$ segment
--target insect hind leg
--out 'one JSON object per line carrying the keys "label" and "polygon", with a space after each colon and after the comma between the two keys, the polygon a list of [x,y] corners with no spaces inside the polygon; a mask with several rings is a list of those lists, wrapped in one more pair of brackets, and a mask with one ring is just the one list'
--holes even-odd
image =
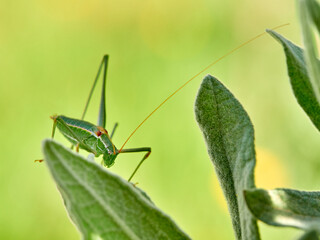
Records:
{"label": "insect hind leg", "polygon": [[129,183],[133,177],[136,173],[144,161],[148,158],[151,153],[151,148],[149,147],[144,147],[142,148],[137,148],[127,149],[123,149],[120,153],[138,152],[146,152],[146,153],[143,158],[142,158],[137,166],[131,175],[128,180]]}

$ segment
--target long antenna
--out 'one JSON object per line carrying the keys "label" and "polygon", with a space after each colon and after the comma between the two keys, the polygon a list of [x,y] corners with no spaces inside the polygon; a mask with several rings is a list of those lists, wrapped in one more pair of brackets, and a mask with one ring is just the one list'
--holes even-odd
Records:
{"label": "long antenna", "polygon": [[[135,129],[129,136],[124,143],[120,149],[119,152],[120,153],[129,140],[142,125],[163,105],[171,98],[176,94],[194,79],[208,69],[220,61],[224,58],[230,55],[239,49],[267,33],[263,32],[250,39],[227,53],[210,64],[202,70],[187,81],[171,94],[162,102],[145,118]],[[287,23],[275,27],[271,29],[273,30],[289,25],[289,23]]]}

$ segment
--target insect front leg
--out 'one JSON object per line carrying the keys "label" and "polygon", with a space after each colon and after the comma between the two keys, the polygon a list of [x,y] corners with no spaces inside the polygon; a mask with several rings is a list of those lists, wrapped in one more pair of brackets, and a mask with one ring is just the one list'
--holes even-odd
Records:
{"label": "insect front leg", "polygon": [[[53,123],[52,134],[53,135],[51,136],[53,140],[55,132],[55,131],[57,124],[56,120],[56,116],[52,116],[49,118],[53,119]],[[40,159],[38,160],[34,160],[34,162],[39,162],[40,163],[44,161],[44,159]]]}
{"label": "insect front leg", "polygon": [[76,146],[76,152],[79,152],[79,146],[80,148],[79,142]]}
{"label": "insect front leg", "polygon": [[57,119],[56,121],[57,117],[55,114],[54,116],[50,116],[50,117],[53,121],[52,136],[51,135],[52,139],[54,138],[55,130],[57,126]]}
{"label": "insect front leg", "polygon": [[124,149],[119,153],[123,153],[138,152],[147,152],[137,166],[131,175],[128,180],[129,183],[133,177],[144,161],[148,158],[151,153],[151,148],[149,147],[144,147],[142,148],[136,148],[128,149]]}

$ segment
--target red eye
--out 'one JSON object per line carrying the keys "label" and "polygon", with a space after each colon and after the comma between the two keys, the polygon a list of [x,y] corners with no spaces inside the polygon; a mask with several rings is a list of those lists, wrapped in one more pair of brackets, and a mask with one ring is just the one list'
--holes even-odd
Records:
{"label": "red eye", "polygon": [[108,134],[107,130],[102,127],[98,126],[97,125],[98,130],[97,135],[99,136],[103,134],[109,135]]}
{"label": "red eye", "polygon": [[99,131],[97,131],[96,134],[98,137],[102,135],[103,134]]}

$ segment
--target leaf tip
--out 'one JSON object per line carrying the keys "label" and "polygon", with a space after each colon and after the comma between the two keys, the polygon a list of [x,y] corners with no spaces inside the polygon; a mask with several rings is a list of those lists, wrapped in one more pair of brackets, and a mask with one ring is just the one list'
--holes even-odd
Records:
{"label": "leaf tip", "polygon": [[273,37],[276,38],[278,37],[276,32],[274,30],[270,29],[266,29],[266,32]]}
{"label": "leaf tip", "polygon": [[48,149],[50,146],[54,141],[51,139],[44,139],[42,142],[42,147],[43,151],[44,149]]}
{"label": "leaf tip", "polygon": [[215,85],[217,84],[215,83],[220,83],[218,79],[213,76],[209,74],[207,74],[203,79],[202,83],[200,84],[203,85],[210,84],[214,86]]}

